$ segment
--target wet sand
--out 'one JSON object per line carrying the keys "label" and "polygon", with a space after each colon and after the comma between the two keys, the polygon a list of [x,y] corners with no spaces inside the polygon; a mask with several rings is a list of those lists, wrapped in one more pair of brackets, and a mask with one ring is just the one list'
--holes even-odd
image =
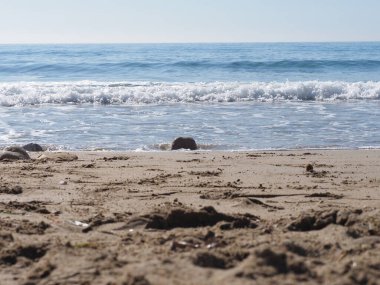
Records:
{"label": "wet sand", "polygon": [[267,152],[164,152],[150,153],[122,152],[80,152],[67,154],[45,153],[30,153],[32,161],[0,162],[0,284],[221,284],[379,284],[380,276],[380,150],[354,150],[326,151],[302,150]]}

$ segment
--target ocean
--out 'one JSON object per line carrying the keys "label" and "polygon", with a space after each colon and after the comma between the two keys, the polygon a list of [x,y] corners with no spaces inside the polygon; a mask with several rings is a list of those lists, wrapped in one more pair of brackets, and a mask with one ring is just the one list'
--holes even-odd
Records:
{"label": "ocean", "polygon": [[380,148],[380,42],[358,43],[261,43],[211,44],[136,44],[40,45],[0,45],[0,147],[35,142],[46,146],[50,149],[83,150],[115,150],[158,151],[167,150],[172,140],[178,136],[193,136],[203,150],[257,150],[315,148],[332,149]]}

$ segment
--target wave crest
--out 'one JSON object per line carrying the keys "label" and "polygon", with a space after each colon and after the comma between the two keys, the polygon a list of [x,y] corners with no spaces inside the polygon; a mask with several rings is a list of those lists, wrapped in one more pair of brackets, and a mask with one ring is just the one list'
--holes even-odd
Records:
{"label": "wave crest", "polygon": [[156,83],[144,82],[140,83],[126,82],[103,82],[81,81],[79,82],[34,82],[0,83],[0,106],[54,104],[80,104],[84,103],[99,104],[113,104],[118,105],[176,103],[211,102],[234,102],[255,101],[262,102],[285,101],[334,101],[357,100],[380,100],[380,82],[309,81],[289,82],[254,82],[250,83],[232,82],[190,83]]}

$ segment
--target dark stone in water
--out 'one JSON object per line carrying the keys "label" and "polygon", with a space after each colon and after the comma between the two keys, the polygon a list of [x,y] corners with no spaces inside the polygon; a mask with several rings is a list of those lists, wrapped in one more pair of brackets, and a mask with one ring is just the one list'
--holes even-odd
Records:
{"label": "dark stone in water", "polygon": [[39,152],[44,151],[42,147],[38,144],[34,143],[31,143],[24,145],[23,148],[24,149],[31,152]]}
{"label": "dark stone in water", "polygon": [[171,150],[186,149],[195,150],[198,148],[196,143],[194,139],[190,137],[177,137],[172,143]]}

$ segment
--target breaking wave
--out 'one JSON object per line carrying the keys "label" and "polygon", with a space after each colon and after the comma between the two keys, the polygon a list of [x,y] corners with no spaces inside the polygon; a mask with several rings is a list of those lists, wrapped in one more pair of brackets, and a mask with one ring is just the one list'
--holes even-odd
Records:
{"label": "breaking wave", "polygon": [[104,104],[125,105],[146,104],[189,103],[240,102],[253,101],[262,102],[291,101],[336,101],[359,100],[380,100],[380,82],[312,81],[284,82],[253,82],[249,83],[233,82],[189,83],[115,82],[77,81],[73,82],[16,82],[0,83],[0,106],[17,106],[51,104]]}

